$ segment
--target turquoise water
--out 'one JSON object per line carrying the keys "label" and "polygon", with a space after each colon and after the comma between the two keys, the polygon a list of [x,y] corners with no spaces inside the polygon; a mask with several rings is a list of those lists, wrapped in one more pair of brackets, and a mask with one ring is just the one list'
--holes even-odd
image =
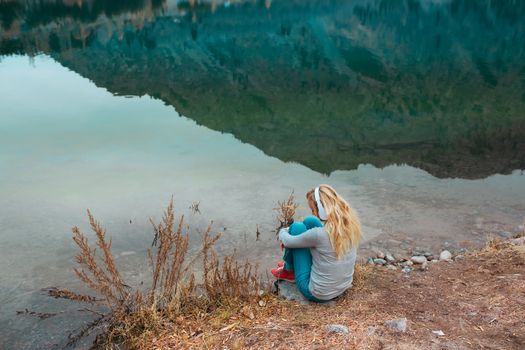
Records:
{"label": "turquoise water", "polygon": [[[90,207],[114,239],[113,248],[129,282],[138,284],[147,273],[145,251],[152,239],[148,217],[158,219],[172,195],[178,214],[185,214],[191,227],[202,230],[212,219],[216,231],[224,233],[219,253],[237,251],[240,258],[251,257],[267,269],[280,256],[273,232],[275,203],[296,190],[302,216],[308,212],[303,193],[319,183],[332,183],[359,212],[364,226],[365,242],[362,256],[371,245],[399,251],[415,245],[434,251],[446,246],[456,249],[480,244],[487,236],[522,229],[525,206],[525,115],[525,6],[522,2],[312,1],[222,2],[194,5],[172,1],[135,1],[124,4],[97,0],[71,4],[60,2],[0,2],[0,267],[0,336],[6,349],[52,348],[56,344],[63,345],[68,332],[80,326],[88,317],[78,317],[77,307],[41,296],[40,288],[54,285],[80,287],[71,270],[75,252],[70,230],[74,224],[88,230],[85,209]],[[25,308],[46,311],[68,311],[42,322],[15,313]],[[191,203],[200,202],[201,214],[190,213]],[[262,234],[259,241],[254,240],[257,224]],[[191,250],[196,249],[198,238],[194,237]]]}

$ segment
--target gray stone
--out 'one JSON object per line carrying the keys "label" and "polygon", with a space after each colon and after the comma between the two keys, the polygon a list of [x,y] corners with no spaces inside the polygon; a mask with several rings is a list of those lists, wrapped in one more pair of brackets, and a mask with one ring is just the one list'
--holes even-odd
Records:
{"label": "gray stone", "polygon": [[449,261],[452,259],[452,255],[448,250],[444,250],[440,253],[439,260],[444,261],[442,260]]}
{"label": "gray stone", "polygon": [[525,245],[525,236],[524,236],[522,237],[521,237],[510,240],[510,243],[514,245]]}
{"label": "gray stone", "polygon": [[514,235],[510,232],[506,231],[501,231],[497,233],[499,234],[498,235],[503,238],[507,239],[512,237]]}
{"label": "gray stone", "polygon": [[391,263],[395,262],[395,258],[390,254],[386,254],[385,257],[386,261],[390,263]]}
{"label": "gray stone", "polygon": [[396,332],[397,332],[401,333],[406,331],[407,327],[407,319],[405,318],[399,318],[401,319],[397,319],[389,320],[384,323],[386,327]]}
{"label": "gray stone", "polygon": [[417,255],[419,256],[412,256],[411,259],[412,262],[418,264],[422,264],[427,261],[426,257],[422,255]]}
{"label": "gray stone", "polygon": [[404,268],[403,266],[402,272],[407,273],[411,272],[413,269],[411,267],[407,266],[405,266]]}
{"label": "gray stone", "polygon": [[350,332],[349,328],[343,325],[337,324],[326,325],[326,330],[331,333],[338,333],[349,334]]}
{"label": "gray stone", "polygon": [[386,260],[378,258],[377,258],[373,260],[374,264],[381,265],[385,265],[387,263]]}
{"label": "gray stone", "polygon": [[398,268],[394,265],[387,265],[386,268],[390,270],[397,270]]}
{"label": "gray stone", "polygon": [[420,265],[420,270],[422,271],[426,271],[428,268],[428,262],[426,261],[424,262]]}
{"label": "gray stone", "polygon": [[274,286],[276,290],[278,295],[283,298],[290,301],[296,301],[302,304],[308,304],[310,303],[301,293],[298,289],[295,283],[290,282],[282,280],[274,281]]}
{"label": "gray stone", "polygon": [[412,266],[413,264],[413,262],[409,260],[405,261],[399,264],[399,265],[404,267],[407,266]]}
{"label": "gray stone", "polygon": [[372,264],[373,266],[374,262],[374,259],[373,258],[369,258],[368,260],[367,258],[367,263],[370,264]]}

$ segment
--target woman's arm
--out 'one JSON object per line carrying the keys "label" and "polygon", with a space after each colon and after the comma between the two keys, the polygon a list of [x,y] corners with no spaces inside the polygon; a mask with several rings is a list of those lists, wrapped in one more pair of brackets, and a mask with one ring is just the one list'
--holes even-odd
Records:
{"label": "woman's arm", "polygon": [[279,232],[279,239],[286,248],[309,248],[317,246],[318,242],[318,228],[313,228],[298,235],[293,236],[288,233],[287,229],[281,229]]}

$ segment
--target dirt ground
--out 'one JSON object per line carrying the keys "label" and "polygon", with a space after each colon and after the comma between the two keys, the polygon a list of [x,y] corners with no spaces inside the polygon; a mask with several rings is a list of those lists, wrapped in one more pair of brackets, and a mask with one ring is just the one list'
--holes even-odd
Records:
{"label": "dirt ground", "polygon": [[[485,249],[456,257],[454,262],[442,262],[431,264],[427,271],[414,270],[408,274],[378,266],[357,266],[354,287],[333,303],[322,305],[307,305],[281,300],[272,295],[265,295],[257,302],[236,310],[230,308],[219,308],[210,315],[203,315],[199,321],[180,320],[173,324],[167,324],[161,336],[151,339],[151,349],[368,349],[525,349],[525,246],[512,246],[507,243],[499,242],[489,246]],[[400,318],[407,318],[407,328],[405,332],[395,332],[384,325],[385,321]],[[326,325],[341,324],[351,329],[349,334],[327,332]],[[432,331],[442,331],[444,335],[438,336]]]}

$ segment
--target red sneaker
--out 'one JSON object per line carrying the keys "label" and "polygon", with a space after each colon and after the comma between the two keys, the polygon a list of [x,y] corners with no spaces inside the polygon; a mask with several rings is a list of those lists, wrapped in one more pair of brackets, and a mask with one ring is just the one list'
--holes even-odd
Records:
{"label": "red sneaker", "polygon": [[294,272],[292,271],[285,270],[284,267],[278,267],[271,270],[272,275],[275,277],[279,280],[285,280],[291,282],[295,282],[295,279]]}

